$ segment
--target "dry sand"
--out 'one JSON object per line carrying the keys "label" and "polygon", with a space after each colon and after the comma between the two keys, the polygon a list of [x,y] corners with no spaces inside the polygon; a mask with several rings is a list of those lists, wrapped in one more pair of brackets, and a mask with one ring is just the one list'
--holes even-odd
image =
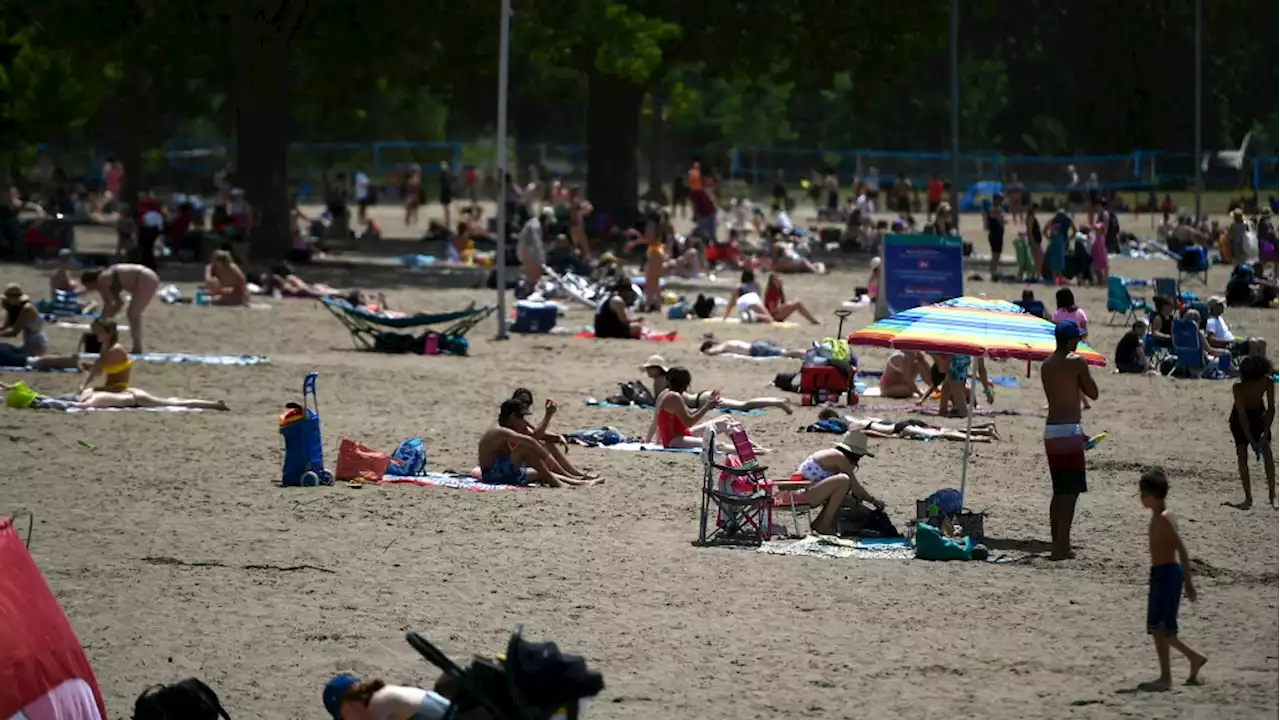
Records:
{"label": "dry sand", "polygon": [[[147,310],[148,342],[155,351],[265,353],[274,364],[251,368],[139,365],[134,382],[154,393],[227,399],[234,412],[65,414],[1,410],[0,510],[31,509],[38,519],[31,550],[85,646],[113,717],[128,717],[134,696],[149,684],[198,675],[216,689],[233,717],[321,717],[320,686],[335,671],[348,670],[401,683],[430,683],[436,675],[401,639],[417,630],[460,660],[475,652],[498,652],[515,622],[588,658],[605,673],[608,688],[590,712],[603,718],[940,717],[1274,717],[1277,705],[1277,519],[1265,506],[1244,512],[1221,505],[1241,498],[1227,426],[1231,384],[1098,374],[1102,398],[1087,415],[1087,429],[1112,435],[1089,455],[1090,492],[1081,499],[1074,535],[1080,558],[1059,564],[1036,559],[1005,565],[766,556],[743,550],[694,548],[701,466],[694,456],[574,449],[573,460],[609,479],[602,488],[484,494],[406,486],[281,489],[277,416],[298,394],[303,373],[316,369],[328,463],[343,436],[388,450],[407,436],[425,436],[432,470],[473,466],[477,435],[494,420],[496,404],[520,384],[559,402],[558,429],[611,425],[638,435],[650,420],[644,411],[582,408],[582,397],[608,395],[653,351],[691,368],[698,388],[721,387],[730,398],[770,393],[767,380],[792,364],[700,357],[695,344],[707,325],[658,319],[653,324],[682,333],[675,345],[587,341],[543,335],[494,342],[492,321],[473,331],[471,357],[378,356],[351,351],[347,333],[314,302],[285,300],[266,311],[162,306]],[[1145,627],[1146,517],[1135,495],[1137,475],[1152,464],[1167,467],[1173,482],[1171,505],[1200,569],[1200,603],[1183,606],[1182,637],[1209,657],[1204,686],[1155,695],[1120,693],[1157,673]],[[1037,553],[1046,546],[1049,487],[1037,418],[999,418],[1005,442],[974,447],[968,503],[988,511],[992,545]],[[959,484],[960,444],[873,440],[877,455],[859,475],[900,524],[927,492]],[[788,278],[788,291],[822,314],[823,330],[722,328],[723,337],[765,337],[795,347],[836,329],[830,313],[865,274],[859,267],[824,278]],[[754,439],[777,450],[767,463],[783,475],[832,437],[797,432],[816,412],[743,418]],[[396,306],[432,311],[492,300],[491,292],[382,286]],[[997,406],[1033,411],[1043,403],[1037,373],[1018,363],[996,364],[993,372],[1022,377],[1022,389],[997,389]],[[1109,355],[1124,327],[1105,325],[1104,289],[1079,289],[1097,346]],[[1278,341],[1275,311],[1231,310],[1233,329]],[[52,373],[23,378],[48,394],[73,391],[79,378]],[[1171,263],[1124,261],[1116,269],[1137,278],[1171,273]],[[6,266],[3,279],[41,289],[44,279],[30,268]],[[1016,297],[1020,286],[969,283],[967,292]],[[57,349],[72,349],[75,331],[50,329]],[[887,353],[866,349],[863,366],[879,367]],[[301,570],[242,569],[244,565],[313,566]],[[1260,466],[1254,464],[1256,496],[1266,498]],[[564,323],[586,324],[588,312],[576,309]],[[849,319],[851,328],[871,322],[864,309]]]}

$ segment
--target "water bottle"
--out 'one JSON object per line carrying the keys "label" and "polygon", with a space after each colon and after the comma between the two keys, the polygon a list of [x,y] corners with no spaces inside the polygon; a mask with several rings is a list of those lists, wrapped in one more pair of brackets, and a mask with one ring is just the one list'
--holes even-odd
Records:
{"label": "water bottle", "polygon": [[203,307],[208,304],[208,300],[203,289],[204,288],[197,288],[194,298],[193,304],[198,307]]}

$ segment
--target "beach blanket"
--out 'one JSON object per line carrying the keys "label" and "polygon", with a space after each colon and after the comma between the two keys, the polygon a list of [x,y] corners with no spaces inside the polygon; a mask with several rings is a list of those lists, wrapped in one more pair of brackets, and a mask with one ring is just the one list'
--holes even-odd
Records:
{"label": "beach blanket", "polygon": [[[906,413],[937,416],[938,412],[937,407],[919,406],[913,404],[899,405],[857,405],[858,410],[865,411],[895,413]],[[1015,416],[1039,418],[1047,417],[1044,412],[1002,408],[1000,409],[978,409],[973,411],[975,416],[984,417]],[[851,407],[847,406],[835,405],[834,407]]]}
{"label": "beach blanket", "polygon": [[[639,339],[643,341],[664,343],[667,342],[673,342],[679,339],[675,332],[666,334],[650,335]],[[596,339],[593,331],[581,331],[571,334],[574,339]]]}
{"label": "beach blanket", "polygon": [[[582,401],[584,406],[603,408],[622,408],[639,409],[652,411],[654,408],[649,406],[630,404],[620,404],[612,403],[606,400],[600,400],[593,398],[586,398]],[[723,408],[716,408],[717,411],[726,414],[757,416],[761,416],[766,414],[763,409],[742,410]]]}
{"label": "beach blanket", "polygon": [[798,540],[774,540],[763,543],[757,551],[765,554],[838,558],[909,560],[914,557],[914,551],[905,538],[873,538],[849,539],[832,536],[811,535]]}
{"label": "beach blanket", "polygon": [[989,379],[993,385],[1008,388],[1017,388],[1021,387],[1019,379],[1013,376],[992,376]]}
{"label": "beach blanket", "polygon": [[[247,366],[269,364],[270,360],[264,356],[242,355],[208,355],[177,353],[142,353],[129,356],[136,361],[163,364],[191,364],[206,365]],[[93,360],[97,358],[97,354],[83,354],[79,357],[84,359]]]}
{"label": "beach blanket", "polygon": [[404,476],[385,475],[378,484],[407,484],[458,489],[475,492],[490,492],[529,489],[524,486],[487,484],[477,481],[469,476],[449,473],[429,473],[424,475],[404,477]]}
{"label": "beach blanket", "polygon": [[31,409],[46,410],[69,413],[130,412],[203,412],[202,408],[174,407],[136,407],[114,408],[91,408],[71,407],[74,397],[63,396],[52,398],[39,398],[31,405]]}
{"label": "beach blanket", "polygon": [[8,372],[12,373],[21,372],[51,372],[74,373],[79,371],[75,368],[38,368],[30,366],[22,366],[18,367],[6,366],[0,367],[0,372]]}
{"label": "beach blanket", "polygon": [[618,451],[633,452],[640,452],[644,451],[653,452],[661,452],[691,454],[700,454],[700,449],[694,448],[666,448],[659,444],[634,442],[623,442],[611,445],[601,445],[595,446],[600,448]]}
{"label": "beach blanket", "polygon": [[[53,325],[58,328],[88,331],[92,328],[92,322],[74,322],[67,320],[58,320]],[[117,329],[121,331],[129,331],[129,325],[118,325]]]}

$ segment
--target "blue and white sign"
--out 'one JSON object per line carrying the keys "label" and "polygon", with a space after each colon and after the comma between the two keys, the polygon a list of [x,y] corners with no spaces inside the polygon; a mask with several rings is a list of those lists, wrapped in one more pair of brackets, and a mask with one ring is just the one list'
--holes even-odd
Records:
{"label": "blue and white sign", "polygon": [[919,306],[935,303],[944,298],[964,296],[963,240],[959,237],[913,234],[892,234],[884,237],[882,247],[881,277],[877,295],[877,320]]}

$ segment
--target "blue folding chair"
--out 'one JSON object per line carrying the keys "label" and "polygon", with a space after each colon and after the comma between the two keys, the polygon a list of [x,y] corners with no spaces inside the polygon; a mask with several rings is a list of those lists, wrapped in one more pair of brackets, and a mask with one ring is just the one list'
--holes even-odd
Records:
{"label": "blue folding chair", "polygon": [[1013,302],[1013,304],[1019,306],[1027,313],[1039,318],[1048,319],[1044,302],[1039,300],[1027,301],[1018,300]]}
{"label": "blue folding chair", "polygon": [[1193,245],[1183,249],[1181,256],[1177,263],[1179,288],[1184,278],[1196,279],[1207,287],[1209,282],[1208,278],[1209,262],[1207,252],[1204,247]]}
{"label": "blue folding chair", "polygon": [[1183,318],[1178,318],[1173,321],[1171,334],[1173,347],[1172,352],[1176,359],[1172,372],[1188,377],[1199,378],[1206,368],[1205,358],[1200,342],[1200,330],[1194,321]]}
{"label": "blue folding chair", "polygon": [[1113,275],[1108,277],[1107,300],[1107,310],[1112,313],[1107,324],[1114,325],[1115,316],[1120,315],[1129,325],[1138,317],[1138,312],[1149,312],[1150,309],[1145,301],[1133,299],[1123,277]]}
{"label": "blue folding chair", "polygon": [[1166,297],[1176,302],[1179,296],[1179,287],[1178,280],[1174,278],[1163,277],[1153,279],[1153,286],[1155,290],[1155,295]]}

